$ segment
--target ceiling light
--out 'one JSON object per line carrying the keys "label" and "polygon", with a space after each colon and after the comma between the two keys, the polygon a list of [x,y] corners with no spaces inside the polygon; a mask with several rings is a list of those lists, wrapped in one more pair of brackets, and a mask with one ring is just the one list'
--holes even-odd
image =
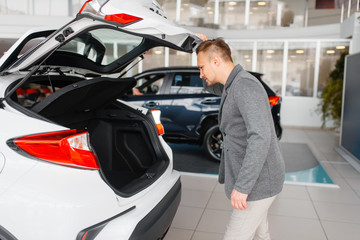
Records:
{"label": "ceiling light", "polygon": [[291,55],[290,58],[296,58],[296,55]]}
{"label": "ceiling light", "polygon": [[249,58],[249,55],[245,55],[244,58]]}
{"label": "ceiling light", "polygon": [[154,53],[158,55],[162,54],[162,51],[160,50],[155,50]]}
{"label": "ceiling light", "polygon": [[251,59],[246,59],[246,62],[251,62]]}
{"label": "ceiling light", "polygon": [[347,48],[344,46],[336,46],[336,49],[341,50]]}
{"label": "ceiling light", "polygon": [[335,50],[327,50],[326,53],[329,54],[335,54]]}
{"label": "ceiling light", "polygon": [[299,54],[303,54],[304,52],[304,50],[300,49],[295,51],[297,52],[295,53]]}
{"label": "ceiling light", "polygon": [[261,6],[265,6],[266,4],[267,3],[263,1],[259,1],[258,3],[257,1],[257,5]]}
{"label": "ceiling light", "polygon": [[235,2],[229,2],[228,4],[232,6],[234,6],[238,4]]}
{"label": "ceiling light", "polygon": [[266,51],[268,52],[267,53],[271,54],[275,53],[275,50],[270,49]]}
{"label": "ceiling light", "polygon": [[212,15],[213,13],[213,11],[208,11],[208,14]]}

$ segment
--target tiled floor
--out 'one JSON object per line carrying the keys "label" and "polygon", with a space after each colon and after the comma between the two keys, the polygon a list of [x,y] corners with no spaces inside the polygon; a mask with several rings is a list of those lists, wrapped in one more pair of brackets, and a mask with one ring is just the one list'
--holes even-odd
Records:
{"label": "tiled floor", "polygon": [[[282,192],[276,200],[269,211],[269,223],[272,240],[355,240],[360,239],[360,173],[334,151],[334,147],[338,146],[338,139],[332,131],[317,129],[285,128],[282,141],[289,142],[307,143],[329,175],[340,188],[335,188],[308,186],[285,184]],[[212,175],[182,173],[182,181],[183,187],[181,203],[171,228],[165,240],[221,240],[231,211],[231,206],[224,193],[222,185],[218,184],[216,176]]]}

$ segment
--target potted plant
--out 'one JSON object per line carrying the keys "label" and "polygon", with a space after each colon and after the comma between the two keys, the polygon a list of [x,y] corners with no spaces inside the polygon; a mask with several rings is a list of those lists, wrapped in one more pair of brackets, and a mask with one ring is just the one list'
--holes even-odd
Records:
{"label": "potted plant", "polygon": [[323,91],[321,94],[321,101],[319,105],[322,115],[322,127],[325,127],[328,120],[333,120],[335,129],[339,129],[341,118],[342,104],[343,82],[344,74],[345,56],[349,53],[344,52],[337,61],[335,65],[335,69],[330,73],[329,78]]}

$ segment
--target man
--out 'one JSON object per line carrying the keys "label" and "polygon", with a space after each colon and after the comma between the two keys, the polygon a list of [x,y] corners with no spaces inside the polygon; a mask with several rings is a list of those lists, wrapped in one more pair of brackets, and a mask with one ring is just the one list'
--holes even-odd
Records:
{"label": "man", "polygon": [[275,132],[267,94],[260,82],[239,65],[235,66],[232,60],[230,47],[220,38],[213,40],[204,40],[196,50],[198,67],[206,89],[215,94],[222,96],[218,118],[219,126],[223,136],[223,148],[219,172],[219,182],[225,185],[225,192],[234,208],[224,236],[225,240],[237,240],[270,239],[267,221],[267,212],[275,198],[282,191],[285,171],[284,164]]}

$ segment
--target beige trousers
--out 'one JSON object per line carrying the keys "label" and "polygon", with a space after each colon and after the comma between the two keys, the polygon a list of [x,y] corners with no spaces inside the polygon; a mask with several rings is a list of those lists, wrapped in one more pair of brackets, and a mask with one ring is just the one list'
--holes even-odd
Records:
{"label": "beige trousers", "polygon": [[277,196],[272,197],[256,201],[248,201],[247,204],[248,208],[244,210],[233,209],[233,211],[228,224],[225,231],[224,240],[270,240],[270,235],[268,229],[268,222],[267,218],[268,210]]}

